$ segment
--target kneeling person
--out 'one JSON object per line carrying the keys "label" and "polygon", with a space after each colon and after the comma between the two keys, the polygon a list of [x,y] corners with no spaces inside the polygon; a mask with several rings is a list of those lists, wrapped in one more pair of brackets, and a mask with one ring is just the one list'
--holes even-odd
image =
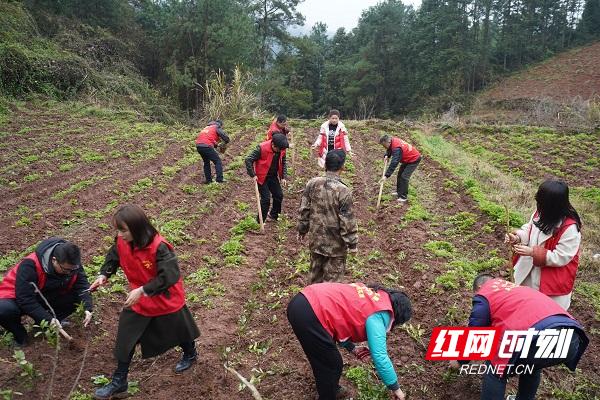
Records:
{"label": "kneeling person", "polygon": [[[41,242],[34,252],[27,256],[7,273],[0,285],[0,325],[13,334],[15,343],[20,346],[27,343],[27,333],[21,321],[21,315],[29,315],[38,325],[43,321],[49,322],[57,327],[61,327],[61,322],[72,313],[82,301],[85,308],[85,316],[84,325],[87,326],[92,317],[92,298],[88,290],[90,286],[84,271],[81,266],[80,249],[74,244],[59,238],[50,238]],[[57,315],[55,319],[43,298],[35,290],[39,290]]]}

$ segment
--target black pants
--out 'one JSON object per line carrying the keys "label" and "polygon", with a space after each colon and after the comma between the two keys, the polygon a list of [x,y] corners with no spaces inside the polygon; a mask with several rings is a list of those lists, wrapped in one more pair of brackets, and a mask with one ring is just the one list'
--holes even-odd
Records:
{"label": "black pants", "polygon": [[400,166],[397,177],[397,193],[398,197],[403,199],[407,199],[409,182],[410,178],[412,174],[416,169],[421,160],[421,157],[416,161],[411,163],[403,164]]}
{"label": "black pants", "polygon": [[[22,344],[26,341],[27,333],[21,321],[22,314],[24,314],[17,304],[16,300],[12,299],[0,299],[0,326],[12,333],[16,342]],[[57,316],[57,319],[61,320],[67,317],[75,311],[78,298],[75,296],[67,294],[63,296],[52,299],[48,299]],[[44,303],[44,308],[46,308]]]}
{"label": "black pants", "polygon": [[212,177],[210,161],[214,162],[217,177],[216,178],[217,182],[223,182],[223,169],[221,160],[217,152],[213,147],[197,146],[197,151],[201,156],[203,161],[204,167],[204,171],[206,182],[212,182]]}
{"label": "black pants", "polygon": [[[135,352],[135,346],[130,352],[128,361],[118,361],[117,367],[113,376],[122,378],[127,379],[128,374],[132,358]],[[186,342],[179,344],[183,351],[183,356],[191,356],[196,354],[195,344],[194,340],[190,342]]]}
{"label": "black pants", "polygon": [[319,396],[319,400],[335,400],[340,378],[342,373],[343,363],[342,357],[333,338],[322,326],[305,296],[299,292],[290,302],[287,308],[287,318],[309,361],[315,378],[317,391]]}
{"label": "black pants", "polygon": [[270,213],[271,218],[277,220],[281,210],[283,198],[283,192],[279,180],[277,176],[267,176],[264,183],[258,185],[260,196],[261,211],[262,213],[263,221],[266,220],[267,215],[269,212],[271,194],[273,198],[273,204]]}

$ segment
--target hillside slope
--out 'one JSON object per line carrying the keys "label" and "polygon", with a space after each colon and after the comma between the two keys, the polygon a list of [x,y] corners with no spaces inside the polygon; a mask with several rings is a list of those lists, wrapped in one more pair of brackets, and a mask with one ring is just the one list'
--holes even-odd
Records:
{"label": "hillside slope", "polygon": [[600,62],[600,41],[592,44],[565,52],[515,74],[497,83],[476,98],[473,114],[485,120],[497,119],[503,121],[510,120],[519,122],[554,125],[575,128],[597,128],[600,123]]}

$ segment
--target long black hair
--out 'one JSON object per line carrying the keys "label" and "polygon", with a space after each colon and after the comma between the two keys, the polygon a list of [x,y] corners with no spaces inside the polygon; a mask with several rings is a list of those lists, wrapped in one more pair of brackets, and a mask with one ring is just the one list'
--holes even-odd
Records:
{"label": "long black hair", "polygon": [[573,218],[576,222],[578,231],[581,229],[581,219],[576,211],[569,201],[569,190],[567,185],[564,181],[550,179],[543,182],[540,186],[535,196],[539,220],[534,222],[535,226],[547,235],[551,235],[553,231],[562,220],[567,217]]}
{"label": "long black hair", "polygon": [[410,300],[407,295],[403,292],[395,289],[386,288],[378,284],[369,285],[369,287],[376,292],[381,290],[385,292],[389,295],[392,306],[394,317],[392,328],[398,325],[404,324],[406,322],[411,319],[412,313],[412,306]]}
{"label": "long black hair", "polygon": [[143,248],[149,245],[157,233],[157,231],[152,224],[142,209],[136,205],[131,204],[120,207],[113,217],[113,225],[118,229],[128,228],[132,236],[134,245],[139,248]]}

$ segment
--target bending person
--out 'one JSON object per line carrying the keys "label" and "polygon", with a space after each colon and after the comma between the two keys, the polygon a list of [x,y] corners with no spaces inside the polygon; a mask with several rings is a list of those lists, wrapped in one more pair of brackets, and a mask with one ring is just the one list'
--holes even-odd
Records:
{"label": "bending person", "polygon": [[[360,283],[347,284],[337,283],[318,283],[306,287],[291,300],[287,308],[287,317],[308,359],[314,374],[319,400],[333,400],[343,395],[344,390],[339,384],[343,365],[342,358],[337,348],[336,342],[360,359],[365,361],[370,355],[380,378],[392,392],[395,399],[405,400],[405,396],[399,385],[393,365],[387,353],[387,334],[392,328],[409,320],[412,313],[411,302],[404,292],[378,287],[368,287]],[[368,348],[355,346],[355,342],[368,342]]]}

